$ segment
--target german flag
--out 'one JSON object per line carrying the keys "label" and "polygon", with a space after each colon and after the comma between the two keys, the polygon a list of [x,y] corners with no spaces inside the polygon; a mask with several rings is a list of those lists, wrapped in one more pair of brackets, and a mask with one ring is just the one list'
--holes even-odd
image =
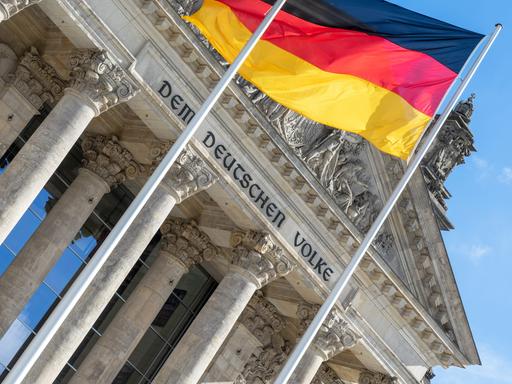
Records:
{"label": "german flag", "polygon": [[[240,74],[277,102],[305,116],[328,126],[359,134],[383,151],[404,159],[408,157],[449,87],[471,53],[483,36],[414,12],[382,0],[289,0],[262,38],[240,70]],[[185,18],[195,25],[226,60],[232,63],[274,2],[270,0],[205,0],[199,11]]]}

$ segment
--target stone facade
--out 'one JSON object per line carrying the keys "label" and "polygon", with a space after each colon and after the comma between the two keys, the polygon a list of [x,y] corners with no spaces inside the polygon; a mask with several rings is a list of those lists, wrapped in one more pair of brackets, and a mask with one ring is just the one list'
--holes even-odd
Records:
{"label": "stone facade", "polygon": [[[158,384],[236,383],[271,384],[337,279],[405,168],[402,162],[377,152],[361,137],[320,125],[280,105],[242,78],[238,76],[167,174],[92,283],[28,373],[24,383],[100,383],[151,382]],[[129,0],[121,3],[96,0],[67,0],[48,2],[0,0],[0,149],[7,165],[0,177],[0,238],[11,246],[9,236],[41,189],[51,196],[40,211],[45,216],[12,257],[14,261],[0,278],[0,332],[11,337],[25,318],[24,307],[43,286],[60,295],[66,287],[54,288],[48,273],[69,275],[66,285],[71,284],[75,275],[65,265],[66,254],[76,255],[82,269],[131,200],[174,143],[188,118],[194,114],[228,65],[198,31],[179,17],[197,10],[200,0]],[[377,238],[351,282],[351,293],[334,306],[291,378],[293,384],[414,384],[431,382],[431,367],[467,366],[480,363],[444,247],[440,231],[449,229],[446,178],[476,149],[469,125],[474,110],[473,97],[459,104],[422,164],[422,173],[412,181],[391,218]],[[30,121],[47,109],[39,127]],[[279,208],[282,221],[272,220]],[[161,95],[162,83],[169,95]],[[89,240],[87,251],[79,248]]]}

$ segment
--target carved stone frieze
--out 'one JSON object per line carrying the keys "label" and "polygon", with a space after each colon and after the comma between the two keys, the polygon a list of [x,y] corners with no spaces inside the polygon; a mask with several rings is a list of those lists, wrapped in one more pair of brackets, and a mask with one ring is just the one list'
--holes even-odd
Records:
{"label": "carved stone frieze", "polygon": [[67,85],[65,81],[61,79],[53,67],[44,61],[39,54],[36,48],[33,47],[27,51],[19,61],[18,65],[14,73],[6,75],[6,81],[14,86],[36,109],[40,109],[44,103],[53,107],[62,96],[63,92]]}
{"label": "carved stone frieze", "polygon": [[[360,337],[354,332],[346,322],[341,319],[341,315],[337,309],[333,309],[322,325],[315,339],[314,344],[316,348],[323,356],[324,362],[345,350],[351,348],[356,345]],[[298,305],[297,312],[299,320],[299,331],[302,335],[310,324],[320,306],[303,302]]]}
{"label": "carved stone frieze", "polygon": [[394,384],[397,382],[396,378],[393,378],[389,376],[378,372],[364,371],[360,373],[359,380],[358,384]]}
{"label": "carved stone frieze", "polygon": [[0,0],[0,21],[6,20],[13,16],[17,13],[30,6],[40,2],[42,0]]}
{"label": "carved stone frieze", "polygon": [[108,55],[106,51],[101,51],[89,49],[81,49],[73,52],[70,56],[69,64],[71,68],[70,77],[70,83],[69,87],[77,91],[79,95],[86,97],[96,109],[96,113],[99,114],[120,103],[128,100],[135,95],[138,91],[121,67]]}
{"label": "carved stone frieze", "polygon": [[169,189],[178,203],[199,192],[208,188],[216,182],[218,178],[209,168],[200,157],[195,154],[191,149],[186,148],[178,157],[163,181],[163,182]]}
{"label": "carved stone frieze", "polygon": [[133,179],[143,174],[144,168],[134,160],[133,155],[119,143],[116,136],[108,137],[100,135],[95,136],[87,136],[82,140],[81,145],[83,152],[82,166],[101,177],[111,188],[128,180]]}
{"label": "carved stone frieze", "polygon": [[186,220],[179,218],[169,218],[164,223],[160,229],[162,235],[161,246],[161,250],[170,254],[178,260],[188,269],[195,264],[214,259],[219,253],[218,248],[212,244],[209,237],[197,227],[197,223],[192,220]]}
{"label": "carved stone frieze", "polygon": [[330,367],[324,363],[325,364],[322,364],[317,373],[314,379],[311,384],[344,384],[344,383]]}
{"label": "carved stone frieze", "polygon": [[233,247],[231,264],[233,269],[245,274],[254,281],[259,288],[263,287],[271,281],[287,274],[292,271],[294,265],[288,257],[284,255],[283,251],[274,243],[269,234],[251,231],[245,232],[233,232],[231,242]]}

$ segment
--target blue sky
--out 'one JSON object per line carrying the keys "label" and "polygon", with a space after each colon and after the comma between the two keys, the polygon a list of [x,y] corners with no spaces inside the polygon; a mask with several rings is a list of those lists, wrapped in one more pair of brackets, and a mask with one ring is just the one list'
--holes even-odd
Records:
{"label": "blue sky", "polygon": [[512,131],[510,120],[512,83],[510,73],[512,66],[512,0],[390,0],[393,2],[425,14],[483,33],[490,32],[496,22],[501,22],[505,28],[495,46],[468,89],[468,93],[477,92],[476,108],[471,127],[474,134],[478,152],[452,174],[447,185],[453,196],[449,203],[449,216],[456,228],[444,236],[466,309],[480,353],[483,365],[465,370],[454,368],[447,370],[437,369],[434,384],[512,384],[512,329],[511,325],[512,309],[512,278],[509,273],[512,268],[512,227],[511,223],[512,209]]}

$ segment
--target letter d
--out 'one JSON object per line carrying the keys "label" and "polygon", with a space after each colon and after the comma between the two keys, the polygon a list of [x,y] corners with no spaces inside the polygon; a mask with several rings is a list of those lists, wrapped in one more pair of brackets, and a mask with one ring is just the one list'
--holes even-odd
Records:
{"label": "letter d", "polygon": [[207,134],[208,135],[204,138],[203,143],[207,148],[212,148],[215,144],[215,135],[210,131],[208,131]]}

